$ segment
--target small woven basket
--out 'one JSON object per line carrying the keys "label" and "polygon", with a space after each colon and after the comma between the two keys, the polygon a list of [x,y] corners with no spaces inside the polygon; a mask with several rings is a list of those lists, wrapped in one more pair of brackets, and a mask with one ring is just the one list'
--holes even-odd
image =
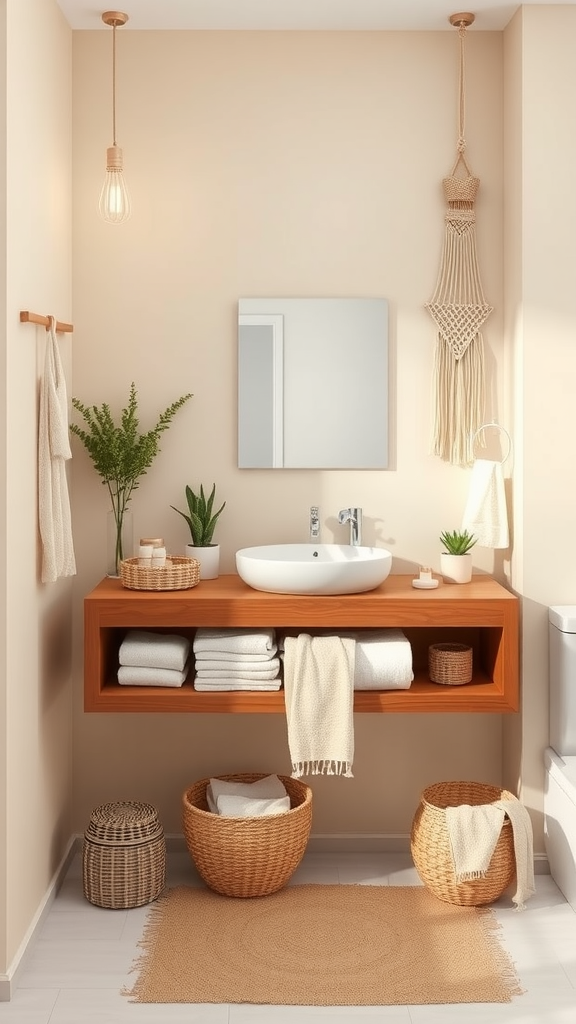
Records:
{"label": "small woven basket", "polygon": [[[206,789],[210,780],[206,777],[192,785],[183,795],[183,827],[188,850],[199,873],[209,887],[220,894],[235,897],[252,897],[268,895],[282,888],[288,881],[298,866],[304,854],[310,834],[312,813],[312,790],[299,780],[279,775],[290,797],[291,809],[281,814],[239,818],[223,816],[209,811],[206,797]],[[264,774],[236,774],[217,776],[224,781],[251,783],[263,778]]]}
{"label": "small woven basket", "polygon": [[429,676],[432,682],[449,685],[462,685],[470,682],[473,674],[473,655],[472,648],[466,645],[457,643],[437,643],[429,646],[428,656]]}
{"label": "small woven basket", "polygon": [[495,786],[473,782],[457,781],[437,783],[425,789],[413,820],[411,832],[411,851],[414,863],[421,879],[428,888],[442,901],[463,906],[479,906],[491,903],[498,899],[513,880],[516,873],[512,824],[506,816],[485,877],[464,881],[456,881],[446,819],[446,808],[468,804],[472,806],[487,804],[497,800],[509,798],[513,795]]}
{"label": "small woven basket", "polygon": [[125,909],[147,904],[159,896],[165,885],[165,838],[155,808],[148,804],[128,801],[120,801],[99,806],[92,812],[89,824],[84,835],[83,850],[83,891],[87,900],[97,906],[110,909]]}
{"label": "small woven basket", "polygon": [[192,558],[169,555],[164,567],[152,568],[139,565],[138,557],[123,560],[120,564],[120,575],[123,586],[129,589],[151,591],[168,591],[190,589],[197,585],[200,579],[200,564],[198,560]]}

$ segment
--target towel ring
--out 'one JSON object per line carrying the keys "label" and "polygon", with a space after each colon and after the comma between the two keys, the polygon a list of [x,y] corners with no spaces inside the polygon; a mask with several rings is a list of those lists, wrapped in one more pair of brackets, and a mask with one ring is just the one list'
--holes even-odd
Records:
{"label": "towel ring", "polygon": [[502,466],[510,456],[512,451],[512,441],[511,436],[507,429],[495,421],[491,421],[483,424],[476,430],[471,439],[471,448],[473,452],[475,442],[479,434],[487,428],[493,427],[501,431],[505,436],[508,442],[508,448],[500,463]]}

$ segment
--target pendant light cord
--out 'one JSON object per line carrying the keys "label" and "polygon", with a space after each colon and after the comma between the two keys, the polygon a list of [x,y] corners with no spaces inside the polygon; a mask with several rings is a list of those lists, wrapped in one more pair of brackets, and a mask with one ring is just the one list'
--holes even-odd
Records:
{"label": "pendant light cord", "polygon": [[112,42],[112,116],[113,138],[113,145],[117,146],[116,137],[116,22],[113,23]]}

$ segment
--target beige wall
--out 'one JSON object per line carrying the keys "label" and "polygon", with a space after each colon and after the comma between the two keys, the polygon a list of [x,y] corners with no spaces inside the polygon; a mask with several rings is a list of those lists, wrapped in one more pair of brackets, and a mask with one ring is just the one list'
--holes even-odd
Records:
{"label": "beige wall", "polygon": [[[45,330],[18,323],[20,308],[55,314],[62,320],[71,317],[71,33],[56,4],[42,0],[11,0],[1,5],[2,63],[7,65],[1,116],[7,127],[1,134],[7,153],[5,186],[2,190],[2,205],[6,213],[6,264],[2,266],[1,304],[3,323],[1,386],[2,535],[4,551],[0,569],[2,634],[0,667],[1,737],[0,903],[2,910],[0,938],[0,998],[5,991],[22,942],[70,841],[71,829],[71,629],[72,587],[69,580],[44,588],[37,581],[37,429],[38,383],[44,359]],[[63,339],[63,356],[70,369],[70,349]]]}
{"label": "beige wall", "polygon": [[[186,540],[182,522],[169,507],[181,503],[185,484],[215,483],[227,506],[219,528],[224,571],[233,571],[235,550],[249,543],[306,540],[308,507],[320,504],[324,541],[346,539],[335,518],[339,508],[354,503],[365,509],[365,542],[391,547],[397,571],[410,571],[419,561],[438,567],[440,530],[459,525],[470,475],[429,455],[430,388],[435,333],[425,305],[435,286],[444,228],[443,178],[455,160],[457,134],[457,35],[450,33],[118,33],[118,132],[134,209],[131,221],[119,227],[99,222],[97,201],[110,134],[110,35],[105,31],[74,34],[74,394],[89,403],[125,404],[131,379],[138,385],[143,425],[151,425],[159,410],[187,389],[196,395],[165,436],[161,455],[133,498],[136,536],[161,533],[172,551],[180,551]],[[390,300],[392,465],[388,472],[239,471],[236,467],[236,306],[239,295],[385,296]],[[81,446],[74,448],[74,516],[79,562],[75,624],[75,828],[81,832],[95,803],[124,796],[156,802],[168,832],[180,831],[180,796],[186,785],[207,773],[244,769],[288,771],[286,724],[281,716],[84,715],[82,708],[82,596],[103,576],[106,494]],[[353,781],[314,780],[316,834],[406,835],[423,785],[443,778],[478,778],[499,782],[501,775],[501,720],[499,716],[358,715]],[[482,184],[478,207],[478,238],[485,290],[495,309],[486,329],[491,415],[502,417],[503,362],[502,341],[502,34],[477,32],[468,38],[468,157]],[[476,566],[493,570],[492,552],[477,550]]]}

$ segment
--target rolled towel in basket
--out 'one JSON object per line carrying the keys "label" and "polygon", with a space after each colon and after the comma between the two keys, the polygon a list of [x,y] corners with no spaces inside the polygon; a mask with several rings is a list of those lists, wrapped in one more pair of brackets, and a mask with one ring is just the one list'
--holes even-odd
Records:
{"label": "rolled towel in basket", "polygon": [[197,629],[193,644],[194,653],[209,651],[221,653],[226,652],[237,654],[258,654],[270,658],[272,649],[275,645],[275,630],[271,628],[255,632],[249,628],[243,629],[215,629],[204,627]]}
{"label": "rolled towel in basket", "polygon": [[229,817],[252,817],[285,813],[291,809],[290,797],[286,795],[285,797],[269,799],[249,797],[236,795],[220,795],[216,802],[218,814]]}
{"label": "rolled towel in basket", "polygon": [[209,807],[213,812],[217,812],[217,800],[223,796],[234,796],[252,799],[263,799],[272,800],[283,798],[288,795],[285,786],[275,773],[251,783],[229,781],[213,777],[209,779],[206,790],[206,798]]}
{"label": "rolled towel in basket", "polygon": [[137,630],[129,630],[119,648],[119,664],[125,666],[159,668],[182,671],[188,659],[191,644],[189,639],[183,636],[172,634],[163,634],[149,631]]}

